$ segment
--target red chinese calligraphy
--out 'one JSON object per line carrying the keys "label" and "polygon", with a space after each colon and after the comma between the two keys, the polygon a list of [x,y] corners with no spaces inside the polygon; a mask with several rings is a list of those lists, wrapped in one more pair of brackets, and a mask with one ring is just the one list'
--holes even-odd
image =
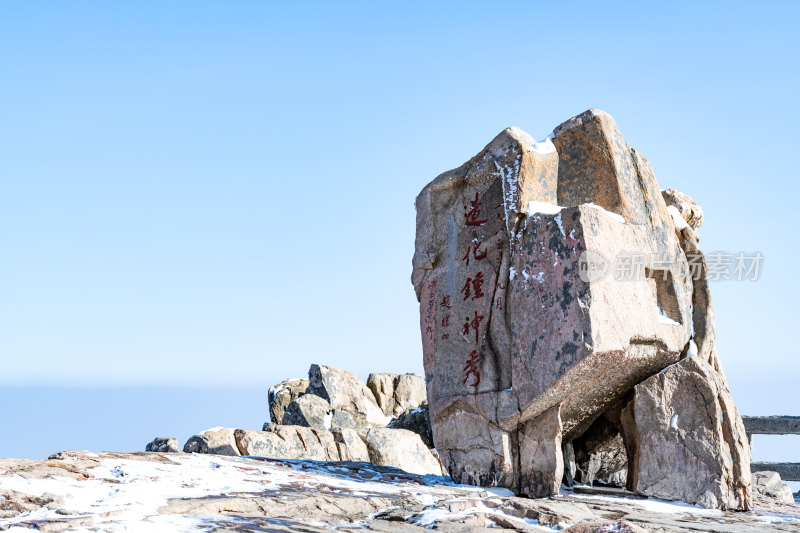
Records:
{"label": "red chinese calligraphy", "polygon": [[479,330],[480,324],[484,318],[484,315],[479,315],[477,311],[474,312],[474,316],[471,320],[469,317],[465,318],[465,322],[463,326],[462,335],[468,336],[470,332],[470,329],[473,329],[475,333],[475,341],[477,345],[479,342]]}
{"label": "red chinese calligraphy", "polygon": [[[498,238],[496,242],[496,248],[498,251],[502,251],[504,247],[504,239],[500,238]],[[499,233],[499,229],[495,234],[495,237],[497,237]],[[501,258],[498,258],[498,262],[499,262]]]}
{"label": "red chinese calligraphy", "polygon": [[496,302],[496,307],[498,310],[502,310],[503,309],[502,305],[502,301],[501,297],[497,297]]}
{"label": "red chinese calligraphy", "polygon": [[441,308],[451,309],[450,298],[449,294],[445,296],[443,296],[443,301],[439,304]]}
{"label": "red chinese calligraphy", "polygon": [[482,204],[479,200],[478,194],[476,191],[474,200],[470,202],[470,209],[468,212],[466,206],[464,206],[465,211],[465,226],[479,226],[485,224],[489,219],[480,219],[481,213],[480,207]]}
{"label": "red chinese calligraphy", "polygon": [[441,339],[444,340],[449,339],[449,334],[445,334],[447,333],[443,334],[442,335]]}
{"label": "red chinese calligraphy", "polygon": [[449,327],[449,321],[450,315],[448,314],[442,318],[441,323],[442,327]]}
{"label": "red chinese calligraphy", "polygon": [[433,327],[435,323],[435,301],[436,297],[435,292],[437,280],[432,280],[429,285],[426,305],[425,320],[424,318],[425,331],[424,335],[432,342],[434,339],[434,334]]}
{"label": "red chinese calligraphy", "polygon": [[480,355],[478,354],[477,350],[472,350],[469,357],[463,370],[465,374],[463,382],[465,385],[471,376],[475,378],[474,382],[470,383],[470,386],[475,387],[479,385],[481,377],[478,365],[481,361]]}
{"label": "red chinese calligraphy", "polygon": [[479,254],[479,249],[482,243],[478,240],[474,239],[472,244],[469,246],[465,255],[462,259],[462,261],[466,261],[466,266],[469,266],[470,256],[474,257],[474,259],[479,260],[483,259],[487,256],[487,252],[485,247],[483,252]]}
{"label": "red chinese calligraphy", "polygon": [[482,272],[478,272],[474,277],[468,277],[463,288],[460,292],[464,294],[463,300],[467,300],[471,296],[473,301],[484,296],[482,289],[482,287],[484,280]]}

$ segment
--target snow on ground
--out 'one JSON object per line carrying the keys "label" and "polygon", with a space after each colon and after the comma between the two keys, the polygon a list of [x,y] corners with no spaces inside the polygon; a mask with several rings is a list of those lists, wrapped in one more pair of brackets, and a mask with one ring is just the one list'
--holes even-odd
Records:
{"label": "snow on ground", "polygon": [[[104,531],[153,531],[155,526],[172,524],[172,531],[195,529],[202,517],[183,515],[159,515],[157,511],[173,498],[198,498],[236,493],[257,493],[289,487],[314,490],[321,485],[333,492],[346,492],[354,496],[367,496],[372,494],[413,496],[424,504],[432,504],[439,500],[452,497],[455,485],[443,476],[405,476],[392,483],[391,477],[366,467],[360,471],[367,475],[374,474],[372,481],[352,477],[352,471],[346,468],[309,461],[244,461],[239,458],[193,454],[189,455],[169,455],[171,462],[107,458],[101,460],[100,465],[87,471],[89,479],[76,479],[69,477],[49,477],[42,479],[29,479],[16,474],[0,477],[0,490],[11,490],[33,496],[49,494],[65,499],[60,510],[43,508],[8,519],[0,519],[0,529],[27,522],[93,515],[97,519],[92,529],[75,527],[74,531],[90,531],[102,523]],[[478,493],[485,489],[476,487],[458,487]],[[413,484],[412,479],[424,479],[429,485]]]}
{"label": "snow on ground", "polygon": [[[194,499],[229,495],[242,499],[271,494],[280,498],[289,493],[331,493],[343,496],[393,498],[397,501],[410,501],[421,506],[421,511],[404,518],[421,527],[428,527],[443,521],[486,520],[487,525],[503,523],[515,528],[548,531],[563,529],[571,524],[562,523],[552,528],[540,525],[536,520],[508,514],[515,504],[503,499],[514,495],[507,489],[456,485],[449,478],[440,476],[417,476],[393,469],[363,464],[230,457],[193,454],[146,455],[131,457],[81,453],[98,461],[98,466],[76,472],[87,477],[52,476],[43,478],[28,478],[8,472],[0,478],[0,489],[38,497],[50,494],[61,500],[58,504],[0,520],[0,530],[27,532],[36,521],[76,519],[69,531],[168,531],[173,532],[202,530],[229,523],[232,529],[247,524],[242,520],[281,522],[282,518],[239,517],[222,514],[179,514],[175,511],[159,514],[171,499]],[[576,494],[566,490],[566,495],[553,498],[553,502],[569,500],[590,503],[590,501],[632,505],[653,513],[694,516],[699,519],[720,518],[730,514],[677,502],[608,495]],[[800,524],[800,515],[754,512],[752,519],[772,524]],[[293,524],[324,528],[332,528],[318,517],[294,517]]]}
{"label": "snow on ground", "polygon": [[714,509],[706,509],[696,505],[692,505],[682,502],[662,500],[652,498],[646,499],[619,497],[621,496],[577,494],[571,494],[573,498],[598,500],[616,503],[624,503],[638,506],[648,511],[657,513],[672,514],[685,513],[700,516],[722,516],[724,512]]}

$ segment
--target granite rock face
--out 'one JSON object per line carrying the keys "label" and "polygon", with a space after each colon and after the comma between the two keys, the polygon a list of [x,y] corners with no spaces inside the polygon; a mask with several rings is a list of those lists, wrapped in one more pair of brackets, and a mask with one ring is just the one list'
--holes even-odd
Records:
{"label": "granite rock face", "polygon": [[283,417],[282,424],[289,425],[295,425],[325,429],[330,429],[333,416],[332,410],[330,404],[325,400],[316,395],[308,394],[300,397],[292,401],[286,409]]}
{"label": "granite rock face", "polygon": [[189,438],[182,450],[187,453],[194,453],[224,455],[235,456],[241,455],[238,448],[234,434],[234,429],[218,427],[207,430],[200,433]]}
{"label": "granite rock face", "polygon": [[701,207],[688,195],[674,189],[662,190],[662,195],[668,207],[674,207],[683,219],[694,231],[698,231],[703,221],[703,212]]}
{"label": "granite rock face", "polygon": [[283,423],[284,412],[291,402],[303,395],[308,387],[309,383],[308,379],[288,379],[270,388],[268,392],[268,403],[269,407],[270,421],[277,424]]}
{"label": "granite rock face", "polygon": [[427,407],[421,407],[403,413],[391,422],[387,427],[391,428],[406,429],[418,434],[426,445],[430,448],[434,448],[429,412]]}
{"label": "granite rock face", "polygon": [[434,441],[448,471],[456,482],[502,486],[534,498],[558,493],[564,469],[564,445],[580,438],[599,417],[630,396],[635,386],[685,357],[694,338],[700,354],[725,381],[715,356],[712,313],[706,279],[694,282],[687,255],[702,262],[694,230],[703,215],[687,195],[661,193],[652,168],[644,156],[627,145],[610,114],[592,109],[558,126],[547,140],[538,142],[518,128],[508,128],[463,166],[440,175],[424,188],[417,199],[417,229],[412,279],[419,302],[424,366]]}
{"label": "granite rock face", "polygon": [[235,441],[240,455],[288,459],[327,461],[357,461],[370,462],[377,465],[395,467],[410,473],[442,475],[443,471],[439,461],[425,445],[417,434],[402,429],[372,428],[353,429],[349,428],[338,428],[331,431],[300,426],[268,425],[263,431],[243,430],[235,430]]}
{"label": "granite rock face", "polygon": [[[273,419],[279,419],[278,425],[297,426],[333,431],[337,435],[357,435],[361,433],[337,430],[352,429],[357,430],[388,427],[392,429],[409,430],[417,434],[436,457],[428,414],[425,383],[421,376],[406,374],[370,373],[366,386],[356,375],[343,370],[321,365],[312,365],[309,370],[309,380],[286,380],[270,389],[270,411]],[[287,451],[279,446],[270,453],[283,454],[275,457],[307,457],[301,449],[295,452]],[[368,461],[368,457],[359,450],[347,450],[344,455]],[[274,431],[274,423],[266,422],[262,431]],[[399,442],[404,440],[403,433],[397,433]],[[351,444],[355,442],[347,436],[346,442]]]}
{"label": "granite rock face", "polygon": [[737,412],[723,376],[695,355],[684,359],[636,386],[633,399],[623,412],[623,423],[632,454],[628,459],[630,469],[629,488],[638,494],[688,502],[710,508],[746,510],[750,508],[751,493],[750,450],[743,422]]}
{"label": "granite rock face", "polygon": [[398,374],[374,373],[369,375],[366,386],[372,391],[379,406],[385,415],[396,417],[404,413],[418,408],[424,404],[427,399],[424,379],[420,376],[409,374]]}
{"label": "granite rock face", "polygon": [[338,428],[328,429],[298,425],[266,424],[262,431],[225,428],[215,428],[191,437],[183,448],[185,453],[210,454],[228,456],[248,456],[278,459],[327,461],[347,461],[368,462],[376,465],[393,467],[415,474],[446,475],[435,451],[430,449],[415,432],[397,428]]}
{"label": "granite rock face", "polygon": [[794,504],[795,496],[792,494],[791,489],[788,485],[783,483],[779,474],[773,471],[760,471],[756,472],[752,472],[752,480],[753,496],[773,500],[786,504]]}
{"label": "granite rock face", "polygon": [[158,437],[146,445],[145,451],[152,452],[170,453],[179,452],[180,450],[178,442],[176,438],[168,438]]}
{"label": "granite rock face", "polygon": [[329,402],[333,409],[361,414],[368,425],[376,427],[385,427],[391,419],[383,411],[378,405],[372,392],[357,376],[347,371],[317,364],[310,366],[309,373],[309,384],[306,394],[312,394],[320,397]]}

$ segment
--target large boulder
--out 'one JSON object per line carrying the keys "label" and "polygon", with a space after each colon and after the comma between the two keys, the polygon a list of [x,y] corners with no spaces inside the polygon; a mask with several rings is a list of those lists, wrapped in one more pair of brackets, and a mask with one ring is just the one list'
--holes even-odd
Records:
{"label": "large boulder", "polygon": [[372,392],[375,398],[377,404],[381,409],[385,415],[391,416],[394,412],[395,405],[394,394],[395,381],[399,375],[388,373],[371,373],[368,377],[366,385]]}
{"label": "large boulder", "polygon": [[684,359],[636,386],[632,402],[623,410],[622,421],[630,453],[628,460],[629,470],[628,487],[638,494],[670,500],[680,500],[709,508],[749,510],[751,497],[750,452],[743,422],[734,405],[724,376],[696,355]]}
{"label": "large boulder", "polygon": [[752,472],[752,485],[754,498],[758,497],[787,504],[793,504],[795,496],[792,494],[791,489],[788,485],[783,483],[779,474],[773,471],[760,471],[756,472]]}
{"label": "large boulder", "polygon": [[395,467],[416,474],[432,474],[439,475],[446,474],[438,461],[416,433],[401,429],[379,428],[372,428],[358,431],[367,446],[370,462],[375,464]]}
{"label": "large boulder", "polygon": [[365,462],[370,462],[369,450],[364,439],[359,431],[351,428],[336,428],[331,431],[339,453],[340,460],[344,461]]}
{"label": "large boulder", "polygon": [[[567,445],[582,436],[597,419],[632,393],[634,387],[682,358],[692,349],[723,378],[714,346],[714,322],[703,257],[696,245],[700,209],[686,195],[662,194],[647,158],[627,145],[610,114],[592,109],[559,125],[548,139],[539,143],[519,128],[507,128],[469,162],[432,180],[416,198],[417,224],[412,280],[419,303],[425,376],[434,440],[449,473],[459,483],[503,486],[532,497],[550,496],[559,490]],[[737,492],[739,477],[730,477],[723,491]],[[618,464],[609,475],[619,482],[622,470]],[[619,440],[614,438],[614,458],[620,457]]]}
{"label": "large boulder", "polygon": [[234,434],[235,429],[216,427],[202,432],[189,438],[184,446],[183,451],[187,453],[194,453],[236,456],[241,455],[238,448]]}
{"label": "large boulder", "polygon": [[270,419],[272,423],[279,424],[283,423],[283,416],[288,406],[296,399],[304,395],[309,383],[307,379],[294,378],[285,380],[269,389],[268,394],[268,400]]}
{"label": "large boulder", "polygon": [[266,426],[263,431],[243,430],[235,430],[234,435],[238,452],[242,455],[276,458],[327,461],[349,461],[370,462],[378,465],[395,467],[411,473],[441,475],[445,474],[440,463],[434,455],[425,445],[417,434],[407,430],[382,428],[337,428],[331,431],[308,427],[270,424]]}
{"label": "large boulder", "polygon": [[330,429],[333,416],[332,410],[330,404],[324,399],[312,394],[306,394],[294,400],[287,406],[282,420],[282,424],[319,428],[320,429]]}
{"label": "large boulder", "polygon": [[[518,491],[520,479],[516,455],[524,446],[523,433],[534,437],[535,432],[519,430],[557,405],[562,431],[550,433],[569,441],[583,433],[592,421],[639,382],[679,359],[691,333],[691,282],[673,224],[649,163],[642,155],[628,147],[609,114],[592,109],[556,128],[551,139],[540,143],[518,128],[506,129],[469,162],[434,179],[417,197],[417,233],[412,278],[420,303],[424,363],[435,443],[454,479],[466,483],[494,482]],[[631,279],[618,283],[609,276],[595,276],[587,267],[609,267],[602,260],[631,255]],[[559,488],[560,479],[535,485]],[[481,435],[477,445],[466,436]],[[532,497],[552,494],[547,488]],[[548,458],[542,468],[556,465]]]}
{"label": "large boulder", "polygon": [[434,448],[433,436],[432,433],[429,412],[427,406],[425,406],[401,413],[397,418],[392,420],[388,426],[389,428],[402,429],[408,430],[418,434],[427,447]]}
{"label": "large boulder", "polygon": [[347,371],[326,366],[314,364],[309,368],[309,384],[306,394],[313,394],[327,401],[333,409],[352,412],[363,415],[366,424],[377,427],[385,427],[391,419],[382,410],[378,405],[372,392],[357,376]]}
{"label": "large boulder", "polygon": [[179,444],[176,438],[168,438],[158,437],[146,445],[145,451],[151,452],[170,453],[180,452]]}
{"label": "large boulder", "polygon": [[245,430],[239,429],[235,431],[235,439],[239,450],[242,455],[287,459],[305,459],[323,461],[339,461],[340,457],[332,434],[327,430],[299,426],[279,425],[272,424],[266,427],[264,431]]}
{"label": "large boulder", "polygon": [[427,402],[427,398],[424,379],[420,376],[412,374],[398,374],[375,373],[368,375],[367,386],[373,393],[377,403],[385,415],[397,417],[404,413],[418,408]]}
{"label": "large boulder", "polygon": [[370,424],[367,422],[366,415],[363,413],[340,409],[332,410],[331,428],[359,428],[370,427]]}

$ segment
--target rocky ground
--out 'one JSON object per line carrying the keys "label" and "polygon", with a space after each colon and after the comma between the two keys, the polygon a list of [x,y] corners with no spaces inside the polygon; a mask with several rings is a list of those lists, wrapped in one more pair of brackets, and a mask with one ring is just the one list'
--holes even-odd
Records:
{"label": "rocky ground", "polygon": [[236,531],[318,531],[362,529],[391,532],[430,528],[447,531],[480,531],[488,527],[526,531],[563,531],[582,532],[609,531],[800,531],[800,506],[758,500],[751,512],[721,512],[678,503],[616,495],[581,494],[579,488],[549,499],[514,498],[508,490],[455,485],[447,477],[412,475],[397,469],[365,463],[284,460],[177,453],[119,453],[63,452],[44,460],[2,459],[0,465],[0,531]]}

